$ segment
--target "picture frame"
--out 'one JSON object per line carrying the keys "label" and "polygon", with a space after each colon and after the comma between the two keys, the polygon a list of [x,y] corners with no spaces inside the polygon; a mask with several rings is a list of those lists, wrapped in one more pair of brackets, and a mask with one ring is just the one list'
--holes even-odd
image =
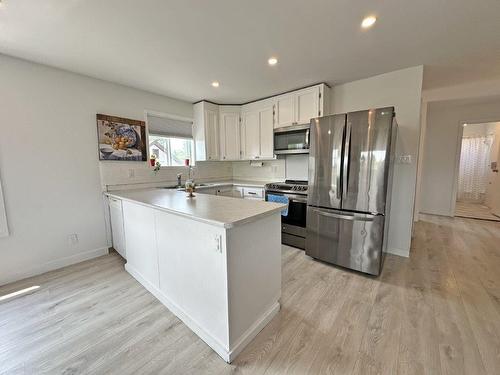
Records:
{"label": "picture frame", "polygon": [[143,162],[147,161],[146,126],[145,121],[137,120],[102,114],[97,114],[96,119],[97,125],[98,145],[99,161],[136,161]]}

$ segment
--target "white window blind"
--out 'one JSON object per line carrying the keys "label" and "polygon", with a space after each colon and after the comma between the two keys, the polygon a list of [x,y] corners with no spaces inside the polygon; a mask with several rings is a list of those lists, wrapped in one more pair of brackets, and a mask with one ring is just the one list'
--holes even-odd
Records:
{"label": "white window blind", "polygon": [[192,122],[188,121],[150,115],[148,115],[148,120],[149,134],[159,135],[171,137],[192,138]]}
{"label": "white window blind", "polygon": [[7,223],[7,219],[6,214],[4,201],[2,189],[2,184],[0,179],[0,237],[5,237],[9,235]]}

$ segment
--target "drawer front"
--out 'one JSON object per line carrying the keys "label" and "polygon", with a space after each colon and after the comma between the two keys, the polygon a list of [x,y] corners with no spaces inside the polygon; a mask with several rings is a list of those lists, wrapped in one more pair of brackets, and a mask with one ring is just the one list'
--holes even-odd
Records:
{"label": "drawer front", "polygon": [[264,189],[258,188],[252,188],[244,187],[243,190],[243,195],[244,197],[264,199]]}

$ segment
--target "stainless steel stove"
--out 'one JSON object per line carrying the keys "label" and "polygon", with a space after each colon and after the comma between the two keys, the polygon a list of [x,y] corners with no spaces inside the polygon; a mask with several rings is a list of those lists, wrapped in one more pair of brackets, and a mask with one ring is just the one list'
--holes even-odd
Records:
{"label": "stainless steel stove", "polygon": [[266,192],[266,202],[269,195],[281,195],[287,197],[289,203],[287,216],[282,216],[282,243],[305,250],[306,225],[307,207],[307,198],[308,182],[303,180],[287,180],[283,183],[270,183],[265,186]]}

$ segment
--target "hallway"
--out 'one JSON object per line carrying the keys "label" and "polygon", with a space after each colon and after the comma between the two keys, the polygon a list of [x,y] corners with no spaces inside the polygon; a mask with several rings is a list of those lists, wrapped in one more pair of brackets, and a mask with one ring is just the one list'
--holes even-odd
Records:
{"label": "hallway", "polygon": [[500,222],[500,218],[492,213],[490,208],[482,204],[478,203],[465,202],[461,201],[456,201],[455,216],[457,217],[466,218],[470,218],[484,220],[496,221]]}

